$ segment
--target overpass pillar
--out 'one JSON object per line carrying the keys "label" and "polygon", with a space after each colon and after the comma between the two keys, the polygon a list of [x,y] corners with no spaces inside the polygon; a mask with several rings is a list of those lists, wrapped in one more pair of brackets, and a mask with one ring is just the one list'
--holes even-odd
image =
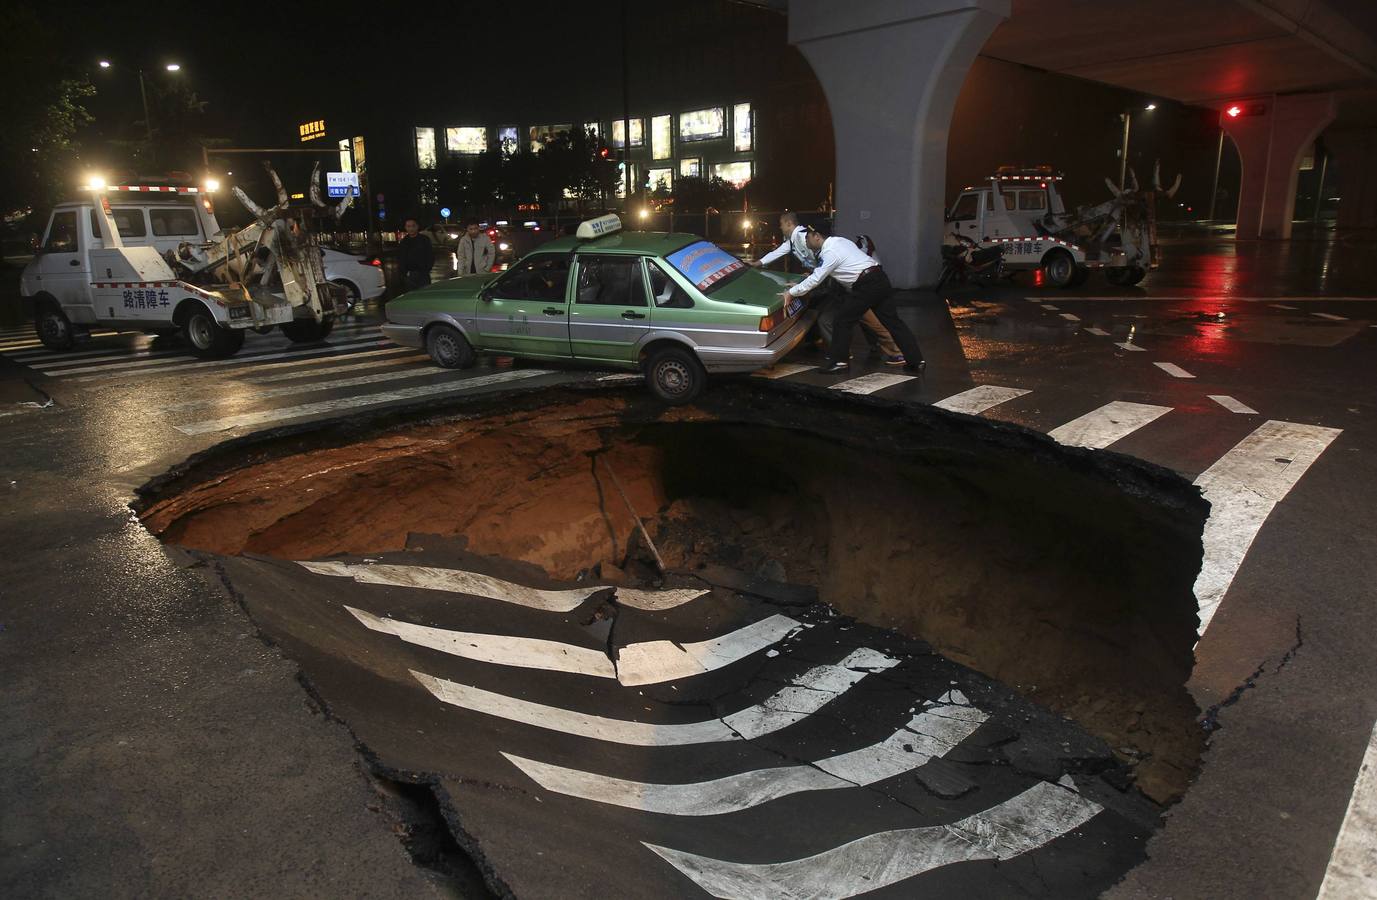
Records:
{"label": "overpass pillar", "polygon": [[1011,0],[869,0],[865,3],[842,4],[831,0],[789,0],[789,39],[810,63],[828,100],[836,143],[836,231],[842,235],[870,234],[896,288],[935,284],[940,267],[948,132],[955,102],[971,64],[995,27],[1010,14]]}
{"label": "overpass pillar", "polygon": [[1268,100],[1242,101],[1234,105],[1241,111],[1237,116],[1229,116],[1228,107],[1221,111],[1220,124],[1238,148],[1242,169],[1237,220],[1236,239],[1270,238],[1288,239],[1291,235],[1298,170],[1302,157],[1325,127],[1336,117],[1334,94],[1274,95]]}
{"label": "overpass pillar", "polygon": [[1325,146],[1333,155],[1337,171],[1339,201],[1337,227],[1342,230],[1359,229],[1377,229],[1377,128],[1333,130],[1325,132]]}

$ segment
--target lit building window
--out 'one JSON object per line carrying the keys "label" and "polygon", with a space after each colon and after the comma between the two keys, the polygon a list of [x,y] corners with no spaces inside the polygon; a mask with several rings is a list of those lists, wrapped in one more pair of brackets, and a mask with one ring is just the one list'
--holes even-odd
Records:
{"label": "lit building window", "polygon": [[616,191],[616,196],[621,199],[625,199],[627,195],[626,186],[629,182],[633,193],[640,189],[641,185],[637,180],[638,166],[633,163],[628,163],[621,174],[630,176],[618,179]]}
{"label": "lit building window", "polygon": [[725,131],[725,112],[722,106],[685,112],[679,116],[679,136],[681,141],[697,141],[724,137]]}
{"label": "lit building window", "polygon": [[652,192],[658,191],[671,192],[673,188],[673,169],[667,168],[651,168],[647,170],[647,189]]}
{"label": "lit building window", "polygon": [[[613,147],[621,148],[626,146],[625,133],[626,120],[619,119],[612,121],[611,134],[611,143]],[[630,120],[631,147],[639,147],[644,145],[644,119],[634,118]]]}
{"label": "lit building window", "polygon": [[503,126],[498,129],[498,142],[501,153],[505,156],[510,156],[519,151],[519,129],[515,126]]}
{"label": "lit building window", "polygon": [[419,200],[421,205],[434,205],[438,203],[438,182],[436,178],[422,177],[419,183]]}
{"label": "lit building window", "polygon": [[529,145],[531,153],[539,152],[549,140],[560,134],[566,135],[573,129],[571,124],[555,125],[533,126],[529,127]]}
{"label": "lit building window", "polygon": [[437,158],[435,129],[430,127],[415,127],[416,158],[418,167],[422,170],[432,170],[436,168]]}
{"label": "lit building window", "polygon": [[746,152],[752,150],[754,142],[753,111],[750,103],[740,103],[733,106],[733,136],[734,150],[738,152]]}
{"label": "lit building window", "polygon": [[487,150],[487,129],[483,127],[451,127],[445,129],[446,139],[446,149],[450,155],[470,155],[481,154]]}
{"label": "lit building window", "polygon": [[337,144],[339,155],[339,172],[353,172],[353,166],[350,149],[350,139],[340,139]]}
{"label": "lit building window", "polygon": [[656,160],[667,159],[672,156],[672,117],[668,115],[651,117],[651,140],[652,158]]}
{"label": "lit building window", "polygon": [[702,162],[701,158],[686,158],[679,161],[679,173],[680,177],[691,178],[697,178],[701,177],[702,171]]}
{"label": "lit building window", "polygon": [[736,187],[742,187],[753,178],[753,163],[749,161],[736,161],[732,162],[714,164],[711,170],[713,178],[719,178],[730,183]]}
{"label": "lit building window", "polygon": [[584,123],[584,130],[591,135],[595,142],[601,139],[602,129],[599,122]]}

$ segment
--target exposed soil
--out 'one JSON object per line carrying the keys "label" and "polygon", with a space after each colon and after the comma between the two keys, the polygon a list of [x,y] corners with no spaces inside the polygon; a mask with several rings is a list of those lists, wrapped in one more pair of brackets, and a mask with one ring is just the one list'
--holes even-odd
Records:
{"label": "exposed soil", "polygon": [[1137,767],[1137,787],[1160,803],[1184,793],[1204,747],[1197,710],[1184,687],[1192,666],[1196,621],[1192,583],[1200,561],[1204,504],[1185,482],[1146,465],[1057,447],[1045,438],[979,421],[929,412],[899,416],[890,410],[771,394],[766,410],[751,388],[716,409],[644,413],[614,396],[555,393],[549,405],[393,431],[340,446],[295,450],[239,468],[220,464],[214,476],[187,474],[143,511],[145,524],[169,542],[224,554],[253,552],[297,560],[405,549],[409,533],[460,536],[472,552],[529,562],[562,579],[596,568],[606,580],[644,577],[654,572],[633,520],[607,471],[613,470],[670,568],[686,571],[724,565],[764,579],[816,587],[822,599],[848,615],[925,639],[942,653],[1008,684],[1102,737]]}

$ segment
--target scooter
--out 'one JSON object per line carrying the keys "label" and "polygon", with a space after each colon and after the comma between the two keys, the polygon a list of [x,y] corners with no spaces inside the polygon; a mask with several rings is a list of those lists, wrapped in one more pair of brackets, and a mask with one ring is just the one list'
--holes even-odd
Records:
{"label": "scooter", "polygon": [[937,286],[938,292],[950,283],[964,283],[978,280],[988,285],[992,284],[1003,276],[1003,246],[997,245],[981,248],[976,242],[965,236],[953,234],[956,244],[943,244],[941,248],[943,265]]}

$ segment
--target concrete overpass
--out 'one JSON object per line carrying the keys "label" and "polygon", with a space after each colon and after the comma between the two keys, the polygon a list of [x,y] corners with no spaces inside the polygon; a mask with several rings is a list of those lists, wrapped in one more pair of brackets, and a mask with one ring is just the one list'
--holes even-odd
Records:
{"label": "concrete overpass", "polygon": [[1377,80],[1377,4],[1348,0],[939,0],[874,0],[844,8],[826,0],[788,0],[789,36],[814,69],[831,106],[836,144],[837,228],[843,233],[872,233],[886,250],[886,264],[897,286],[929,284],[936,279],[936,254],[925,251],[940,244],[948,132],[957,95],[977,54],[1136,91],[1146,96],[1220,109],[1220,125],[1236,144],[1242,163],[1237,236],[1241,239],[1290,237],[1298,165],[1321,132],[1337,160],[1341,183],[1340,227],[1377,227]]}

